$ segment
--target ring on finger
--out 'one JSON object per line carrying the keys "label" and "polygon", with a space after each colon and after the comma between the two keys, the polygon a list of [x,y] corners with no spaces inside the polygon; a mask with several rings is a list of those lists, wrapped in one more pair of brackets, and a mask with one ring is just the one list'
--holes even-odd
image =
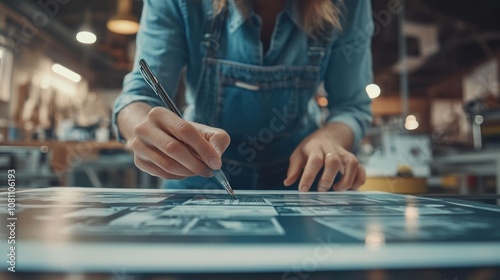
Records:
{"label": "ring on finger", "polygon": [[[345,174],[345,166],[344,166],[345,164],[343,160],[342,161],[342,157],[341,160],[342,164],[340,168],[340,172],[342,175]],[[328,157],[332,156],[333,154],[334,153],[330,152],[325,155],[325,160]]]}

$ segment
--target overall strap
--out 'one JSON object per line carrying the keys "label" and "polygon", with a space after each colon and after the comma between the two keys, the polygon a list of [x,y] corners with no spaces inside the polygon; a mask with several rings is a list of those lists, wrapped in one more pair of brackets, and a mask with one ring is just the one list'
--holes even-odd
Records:
{"label": "overall strap", "polygon": [[221,12],[218,15],[214,16],[214,12],[213,8],[212,1],[203,1],[205,8],[206,13],[205,20],[205,32],[202,43],[204,48],[205,54],[204,56],[210,58],[216,58],[220,45],[219,43],[223,27],[224,22],[228,11],[227,7]]}

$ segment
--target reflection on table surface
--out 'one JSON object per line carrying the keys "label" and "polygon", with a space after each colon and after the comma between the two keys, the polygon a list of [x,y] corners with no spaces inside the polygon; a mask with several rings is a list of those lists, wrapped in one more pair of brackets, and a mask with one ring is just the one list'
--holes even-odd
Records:
{"label": "reflection on table surface", "polygon": [[[71,273],[80,272],[111,274],[118,269],[125,269],[134,275],[166,273],[244,273],[288,273],[284,279],[303,279],[303,273],[318,275],[325,271],[335,271],[339,277],[348,272],[364,271],[361,275],[370,275],[380,269],[403,274],[412,269],[419,273],[444,273],[462,266],[464,274],[498,270],[483,270],[482,267],[500,267],[500,207],[452,199],[420,197],[381,193],[346,192],[342,193],[300,193],[292,191],[240,191],[235,201],[221,190],[193,190],[189,191],[128,189],[49,188],[16,192],[16,222],[17,254],[24,257],[18,260],[17,269],[21,272]],[[9,233],[1,231],[2,239],[7,238]],[[8,193],[2,193],[2,200],[7,200]]]}
{"label": "reflection on table surface", "polygon": [[234,273],[194,274],[140,274],[130,273],[125,270],[116,270],[110,273],[79,274],[31,273],[17,273],[8,279],[19,280],[23,279],[38,280],[73,280],[77,279],[94,280],[192,280],[196,279],[213,280],[240,279],[244,280],[257,279],[263,280],[280,279],[293,279],[324,280],[328,279],[343,280],[385,280],[400,279],[411,280],[434,279],[449,279],[451,280],[458,279],[491,280],[500,278],[500,272],[498,268],[458,268],[454,269],[425,269],[387,270],[349,271],[336,271],[332,272],[318,271],[313,271],[310,273],[302,273],[298,275],[292,275],[281,272],[275,273],[257,273],[251,274],[247,273],[241,274]]}

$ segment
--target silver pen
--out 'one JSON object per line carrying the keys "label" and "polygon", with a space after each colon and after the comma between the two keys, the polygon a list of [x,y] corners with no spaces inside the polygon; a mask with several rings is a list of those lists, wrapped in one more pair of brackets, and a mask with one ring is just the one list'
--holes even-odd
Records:
{"label": "silver pen", "polygon": [[[183,119],[183,116],[169,96],[152,71],[149,66],[144,59],[139,60],[140,69],[141,73],[148,84],[160,98],[166,106],[169,109]],[[215,178],[224,188],[231,196],[234,199],[236,199],[234,192],[222,170],[218,169],[216,170],[212,170]]]}

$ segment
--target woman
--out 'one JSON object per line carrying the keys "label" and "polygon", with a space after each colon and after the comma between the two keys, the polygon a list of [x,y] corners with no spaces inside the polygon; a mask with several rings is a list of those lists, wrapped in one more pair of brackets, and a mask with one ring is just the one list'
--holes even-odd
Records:
{"label": "woman", "polygon": [[[338,1],[326,0],[213,0],[183,0],[161,1],[145,0],[144,4],[134,70],[125,78],[123,92],[115,103],[114,118],[120,140],[126,139],[134,153],[136,165],[144,172],[167,179],[166,188],[218,188],[211,178],[211,169],[221,168],[227,175],[234,189],[279,189],[290,185],[304,192],[315,189],[319,191],[356,189],[365,182],[365,172],[351,152],[356,148],[371,122],[370,100],[364,89],[372,80],[370,43],[373,26],[369,1],[359,0]],[[169,94],[176,92],[181,70],[186,67],[186,98],[185,121],[164,108],[160,100],[144,81],[138,68],[138,59],[145,59],[156,73]],[[329,101],[329,115],[323,123],[319,121],[320,110],[313,98],[320,84],[324,85]],[[340,172],[342,179],[334,180]]]}

